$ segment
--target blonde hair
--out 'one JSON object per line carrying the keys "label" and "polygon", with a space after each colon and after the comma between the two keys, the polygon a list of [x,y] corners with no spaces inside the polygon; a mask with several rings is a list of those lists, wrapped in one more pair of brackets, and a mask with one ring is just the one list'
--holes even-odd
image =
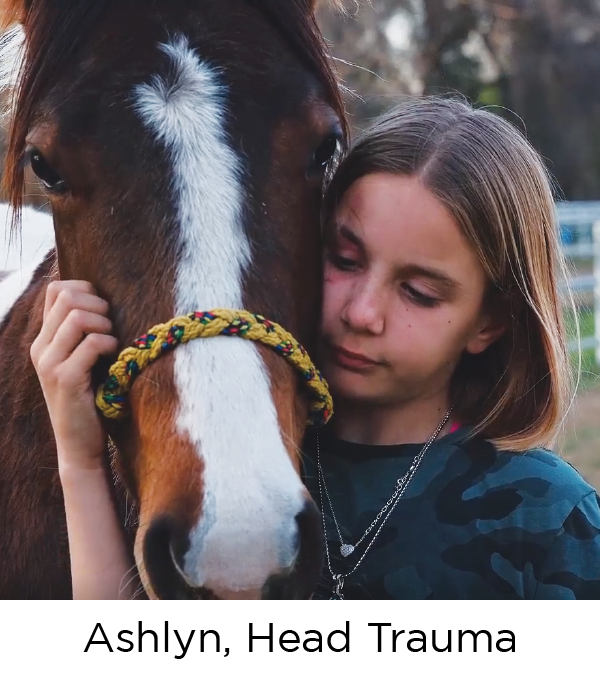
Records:
{"label": "blonde hair", "polygon": [[560,249],[551,178],[540,156],[515,127],[487,110],[475,109],[463,100],[431,97],[411,101],[387,112],[357,139],[352,149],[341,160],[327,187],[324,203],[324,223],[328,224],[343,194],[359,178],[376,172],[419,177],[447,208],[478,255],[490,282],[486,302],[500,304],[511,312],[508,331],[481,355],[464,354],[453,376],[449,393],[458,419],[474,426],[474,432],[494,442],[501,449],[520,451],[539,446],[550,447],[556,442],[572,399],[573,382],[558,287],[565,268]]}

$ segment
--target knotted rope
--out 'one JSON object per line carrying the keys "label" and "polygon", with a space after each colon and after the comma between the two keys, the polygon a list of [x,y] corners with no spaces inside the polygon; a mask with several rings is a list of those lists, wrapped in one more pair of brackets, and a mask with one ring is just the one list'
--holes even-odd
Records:
{"label": "knotted rope", "polygon": [[150,364],[179,345],[200,337],[233,336],[263,343],[288,360],[299,372],[313,395],[309,424],[317,425],[326,423],[334,411],[327,384],[304,349],[293,336],[279,325],[266,319],[262,316],[243,310],[215,309],[207,312],[196,312],[175,318],[166,323],[154,326],[145,334],[135,340],[132,346],[122,351],[117,360],[110,369],[107,381],[99,387],[96,397],[96,405],[104,416],[111,419],[121,419],[128,414],[127,395],[136,378]]}

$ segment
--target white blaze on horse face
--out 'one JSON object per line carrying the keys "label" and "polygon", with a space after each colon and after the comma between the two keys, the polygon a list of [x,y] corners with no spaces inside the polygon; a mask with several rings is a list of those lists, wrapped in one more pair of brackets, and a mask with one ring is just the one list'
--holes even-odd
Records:
{"label": "white blaze on horse face", "polygon": [[[269,576],[293,565],[298,549],[296,517],[304,505],[303,486],[284,447],[265,366],[255,345],[240,338],[221,337],[195,340],[175,350],[175,377],[180,399],[177,423],[178,432],[192,441],[202,460],[205,492],[200,520],[190,534],[191,546],[185,557],[183,572],[191,584],[223,591],[259,590]],[[242,275],[251,263],[250,245],[243,228],[245,194],[243,189],[241,161],[230,147],[225,130],[225,89],[215,71],[200,60],[183,36],[160,47],[171,61],[168,77],[155,76],[149,84],[136,87],[137,109],[147,126],[167,150],[172,166],[181,251],[177,266],[174,310],[179,314],[221,307],[239,309],[242,305]]]}

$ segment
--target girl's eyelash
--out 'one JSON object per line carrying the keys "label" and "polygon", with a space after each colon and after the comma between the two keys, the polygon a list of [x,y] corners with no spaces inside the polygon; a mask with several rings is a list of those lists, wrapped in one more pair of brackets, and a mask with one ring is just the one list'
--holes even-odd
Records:
{"label": "girl's eyelash", "polygon": [[332,264],[339,269],[343,270],[347,270],[354,269],[358,263],[355,260],[331,253],[327,254],[329,259]]}
{"label": "girl's eyelash", "polygon": [[[408,284],[404,283],[402,286],[403,290],[409,295],[410,301],[421,307],[430,308],[434,307],[439,304],[440,300],[438,298],[429,296],[418,291]],[[328,260],[337,268],[343,271],[351,271],[357,268],[358,261],[330,252],[327,255]]]}
{"label": "girl's eyelash", "polygon": [[413,302],[420,306],[425,307],[433,307],[440,303],[438,299],[424,294],[418,291],[411,286],[407,284],[401,285],[408,294]]}

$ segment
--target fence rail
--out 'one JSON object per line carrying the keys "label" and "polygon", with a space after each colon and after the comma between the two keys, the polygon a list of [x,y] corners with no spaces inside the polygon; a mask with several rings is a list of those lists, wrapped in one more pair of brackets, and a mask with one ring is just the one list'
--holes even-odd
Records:
{"label": "fence rail", "polygon": [[600,202],[566,202],[557,204],[557,211],[564,254],[569,258],[580,261],[585,260],[591,261],[592,273],[574,277],[569,280],[568,286],[573,293],[587,292],[593,292],[594,335],[581,338],[580,343],[575,340],[569,343],[570,351],[576,351],[580,346],[582,350],[594,349],[596,365],[600,365]]}

